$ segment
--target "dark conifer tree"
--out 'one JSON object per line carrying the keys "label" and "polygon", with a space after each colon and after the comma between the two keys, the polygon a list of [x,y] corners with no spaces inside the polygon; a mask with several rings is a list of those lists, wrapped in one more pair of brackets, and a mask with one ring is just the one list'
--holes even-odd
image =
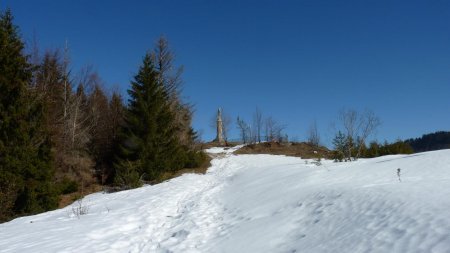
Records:
{"label": "dark conifer tree", "polygon": [[47,132],[44,127],[44,105],[30,88],[32,75],[31,65],[27,62],[27,58],[23,52],[24,46],[19,36],[10,11],[8,9],[5,13],[1,13],[0,22],[0,102],[0,211],[0,219],[5,220],[16,214],[30,214],[55,208],[57,204],[57,196],[50,183],[53,176],[53,170],[51,164],[51,147]]}
{"label": "dark conifer tree", "polygon": [[107,141],[106,146],[101,147],[104,153],[102,164],[105,165],[96,169],[97,177],[102,184],[109,184],[113,183],[115,175],[115,171],[113,165],[114,156],[120,148],[120,135],[119,135],[121,128],[124,124],[124,114],[126,109],[122,101],[121,97],[118,93],[114,92],[109,102],[107,116]]}
{"label": "dark conifer tree", "polygon": [[161,174],[165,171],[178,169],[183,167],[184,165],[180,158],[182,151],[175,134],[176,130],[174,122],[174,116],[169,106],[169,97],[163,85],[158,79],[158,75],[154,63],[150,54],[146,54],[138,73],[132,82],[132,87],[128,92],[130,96],[128,107],[125,116],[125,125],[122,131],[122,142],[115,166],[116,170],[116,183],[121,185],[136,186],[139,180],[152,181],[158,179]]}
{"label": "dark conifer tree", "polygon": [[103,177],[103,173],[108,165],[108,161],[110,152],[112,134],[110,125],[109,104],[108,98],[106,96],[100,86],[95,86],[93,91],[88,100],[88,107],[89,121],[91,125],[89,129],[90,141],[88,147],[89,152],[95,162],[96,175],[100,177],[100,182],[104,183]]}
{"label": "dark conifer tree", "polygon": [[335,151],[333,157],[335,161],[341,161],[345,158],[346,146],[346,140],[347,138],[340,130],[336,135],[334,139],[333,138],[333,143]]}
{"label": "dark conifer tree", "polygon": [[118,93],[114,92],[109,103],[109,113],[108,118],[111,122],[107,125],[110,127],[111,137],[113,141],[118,139],[119,135],[120,126],[124,125],[123,124],[125,109],[126,109],[123,103],[122,98]]}

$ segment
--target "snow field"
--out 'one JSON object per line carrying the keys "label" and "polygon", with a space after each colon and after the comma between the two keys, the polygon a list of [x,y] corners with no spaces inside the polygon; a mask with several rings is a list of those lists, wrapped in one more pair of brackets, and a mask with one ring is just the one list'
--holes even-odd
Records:
{"label": "snow field", "polygon": [[[320,167],[299,158],[267,155],[231,155],[232,150],[214,148],[207,151],[220,156],[212,161],[212,166],[205,175],[187,174],[161,184],[112,194],[97,193],[86,197],[82,202],[89,207],[88,214],[77,218],[72,212],[72,206],[38,215],[20,218],[0,225],[0,252],[266,252],[450,252],[450,150],[446,150],[409,155],[389,156],[346,163],[323,161]],[[397,168],[401,168],[401,183],[397,176]]]}

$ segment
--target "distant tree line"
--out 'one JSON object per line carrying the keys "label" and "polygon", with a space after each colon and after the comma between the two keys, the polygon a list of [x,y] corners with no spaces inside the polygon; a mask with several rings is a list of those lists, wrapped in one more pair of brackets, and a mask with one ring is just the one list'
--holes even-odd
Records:
{"label": "distant tree line", "polygon": [[415,152],[421,152],[437,150],[444,149],[449,149],[450,147],[450,132],[442,131],[438,131],[438,132],[422,135],[422,137],[417,138],[413,139],[409,139],[405,141],[407,143],[412,147]]}
{"label": "distant tree line", "polygon": [[371,142],[368,146],[363,148],[363,157],[368,158],[378,157],[380,156],[398,154],[410,154],[414,153],[414,151],[410,145],[406,142],[401,140],[396,141],[392,143],[388,143],[386,140],[385,142],[381,144],[376,141]]}
{"label": "distant tree line", "polygon": [[76,74],[72,71],[69,58],[69,47],[65,47],[63,51],[50,50],[41,55],[35,46],[32,53],[26,53],[11,12],[0,13],[0,192],[0,222],[22,215],[32,214],[57,208],[60,195],[87,189],[93,185],[108,185],[123,189],[135,187],[147,182],[157,182],[164,173],[198,166],[207,158],[199,149],[197,134],[191,126],[192,106],[180,99],[182,69],[173,65],[174,56],[169,49],[167,39],[161,38],[153,49],[146,54],[129,90],[130,97],[126,105],[118,92],[107,92],[101,79],[92,67],[86,67]]}

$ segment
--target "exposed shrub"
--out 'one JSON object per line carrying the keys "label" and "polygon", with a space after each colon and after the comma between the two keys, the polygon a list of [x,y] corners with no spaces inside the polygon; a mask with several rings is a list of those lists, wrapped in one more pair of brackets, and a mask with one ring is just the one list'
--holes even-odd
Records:
{"label": "exposed shrub", "polygon": [[118,166],[117,168],[115,180],[115,185],[119,187],[123,190],[127,189],[136,188],[142,186],[142,181],[138,171],[138,166],[139,166],[138,162],[134,162],[128,161],[127,160],[122,162],[122,165]]}
{"label": "exposed shrub", "polygon": [[185,168],[197,168],[201,166],[206,160],[207,162],[207,156],[204,152],[200,151],[189,151],[187,154],[187,156],[185,162]]}
{"label": "exposed shrub", "polygon": [[67,179],[69,178],[65,178],[59,183],[58,187],[60,194],[67,194],[72,193],[78,191],[78,187],[79,187],[77,182],[73,180]]}

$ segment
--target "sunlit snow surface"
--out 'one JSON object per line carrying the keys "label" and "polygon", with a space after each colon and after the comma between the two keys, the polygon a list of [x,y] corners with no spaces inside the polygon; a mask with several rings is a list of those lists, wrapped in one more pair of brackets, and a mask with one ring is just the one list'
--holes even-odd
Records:
{"label": "sunlit snow surface", "polygon": [[[88,214],[77,218],[72,211],[72,206],[39,215],[21,218],[0,225],[0,252],[202,252],[409,252],[450,252],[450,150],[407,155],[389,156],[346,163],[323,162],[320,167],[299,158],[265,155],[233,155],[230,150],[212,161],[212,166],[206,175],[187,174],[161,184],[112,194],[99,193],[87,196],[82,202],[89,207]],[[222,152],[220,148],[213,148],[208,151],[217,154]],[[397,176],[397,168],[401,168],[401,183]]]}

